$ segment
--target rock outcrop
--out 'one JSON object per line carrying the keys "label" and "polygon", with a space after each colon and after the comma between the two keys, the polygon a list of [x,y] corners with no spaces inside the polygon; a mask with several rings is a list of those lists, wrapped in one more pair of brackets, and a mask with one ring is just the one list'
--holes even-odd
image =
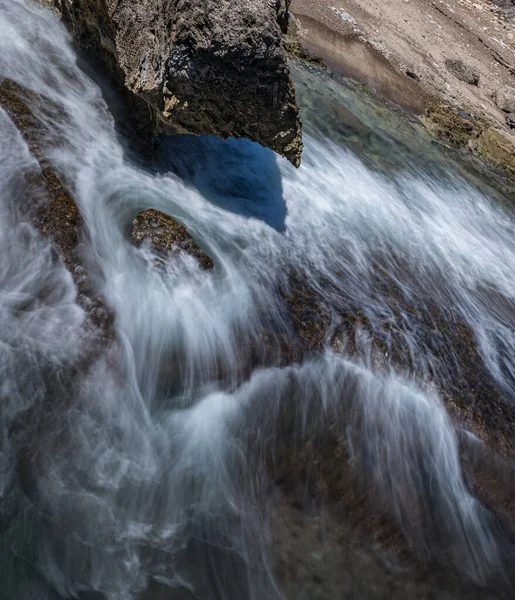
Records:
{"label": "rock outcrop", "polygon": [[509,86],[505,86],[498,89],[495,93],[494,98],[497,105],[502,111],[507,113],[511,113],[515,112],[515,88]]}
{"label": "rock outcrop", "polygon": [[302,146],[300,121],[285,51],[282,46],[280,20],[284,17],[285,5],[281,0],[162,0],[51,0],[52,5],[59,11],[76,41],[108,74],[117,87],[124,92],[138,127],[157,133],[182,133],[244,137],[268,147],[287,158],[297,167],[300,163]]}
{"label": "rock outcrop", "polygon": [[98,294],[91,282],[79,251],[79,243],[87,237],[84,228],[84,223],[78,207],[70,191],[66,186],[61,175],[55,171],[45,155],[44,134],[44,127],[37,112],[56,118],[58,109],[48,100],[10,80],[0,81],[0,105],[7,113],[28,145],[32,154],[39,164],[40,170],[28,173],[26,177],[26,203],[22,208],[23,216],[29,221],[50,241],[56,253],[70,272],[77,287],[77,302],[85,311],[88,316],[86,324],[87,329],[99,333],[104,342],[114,339],[114,314]]}
{"label": "rock outcrop", "polygon": [[187,254],[197,259],[202,270],[210,270],[214,267],[212,259],[204,253],[185,228],[170,216],[155,209],[149,209],[139,213],[133,221],[130,235],[134,245],[138,247],[147,242],[153,251],[159,258],[166,259],[181,253]]}

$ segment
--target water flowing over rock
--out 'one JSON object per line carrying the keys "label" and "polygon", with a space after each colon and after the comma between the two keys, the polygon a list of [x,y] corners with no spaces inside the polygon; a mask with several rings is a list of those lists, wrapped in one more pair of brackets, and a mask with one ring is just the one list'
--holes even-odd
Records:
{"label": "water flowing over rock", "polygon": [[4,79],[0,84],[0,105],[7,113],[28,145],[32,156],[36,159],[40,169],[26,175],[24,188],[18,190],[24,200],[19,206],[25,218],[33,224],[50,242],[71,275],[77,288],[77,302],[88,314],[88,325],[100,332],[104,340],[112,338],[114,316],[101,297],[96,294],[79,252],[79,243],[85,236],[83,219],[71,192],[64,184],[62,176],[56,172],[46,154],[48,142],[48,135],[42,122],[46,119],[59,118],[59,108],[47,99],[22,87],[10,79]]}
{"label": "water flowing over rock", "polygon": [[[444,153],[403,116],[318,70],[300,66],[295,76],[308,130],[306,162],[299,171],[245,140],[205,140],[189,136],[162,139],[158,169],[143,168],[126,153],[100,89],[80,68],[66,32],[49,12],[35,9],[22,0],[0,0],[0,276],[0,531],[2,599],[193,600],[351,600],[512,600],[515,587],[514,492],[515,370],[513,360],[515,221],[486,186],[476,186],[451,153]],[[84,354],[84,314],[72,265],[85,267],[95,290],[116,313],[111,344]],[[29,216],[62,197],[42,224]],[[201,269],[205,251],[214,260],[216,272]]]}
{"label": "water flowing over rock", "polygon": [[138,214],[132,223],[131,238],[136,246],[141,246],[147,240],[155,254],[165,259],[177,254],[184,253],[192,256],[198,260],[201,269],[208,270],[213,268],[213,261],[200,248],[185,228],[171,217],[155,209],[149,209]]}
{"label": "water flowing over rock", "polygon": [[130,111],[144,134],[145,129],[158,132],[244,137],[268,147],[287,158],[297,167],[300,163],[302,149],[301,128],[293,85],[290,79],[286,55],[282,46],[279,20],[284,13],[283,3],[266,0],[245,1],[215,0],[196,2],[189,0],[94,0],[52,0],[52,5],[59,10],[77,42],[107,71],[117,87],[126,91],[131,106]]}

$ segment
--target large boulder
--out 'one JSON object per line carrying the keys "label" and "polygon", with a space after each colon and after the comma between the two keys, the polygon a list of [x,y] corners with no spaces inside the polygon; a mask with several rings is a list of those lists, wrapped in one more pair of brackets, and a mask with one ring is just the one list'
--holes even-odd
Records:
{"label": "large boulder", "polygon": [[133,98],[137,110],[131,110],[140,127],[143,120],[145,128],[151,128],[153,133],[190,133],[194,134],[244,137],[268,147],[287,158],[295,165],[299,165],[302,151],[301,126],[286,55],[282,45],[280,23],[286,6],[280,0],[161,0],[51,0],[54,7],[58,9],[77,42],[106,70],[115,84]]}

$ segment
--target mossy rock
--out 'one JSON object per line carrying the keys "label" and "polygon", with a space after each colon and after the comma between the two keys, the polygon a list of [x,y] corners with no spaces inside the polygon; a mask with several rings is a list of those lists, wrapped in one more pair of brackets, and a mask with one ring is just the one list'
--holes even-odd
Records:
{"label": "mossy rock", "polygon": [[[14,81],[6,79],[0,83],[0,105],[7,113],[28,145],[33,155],[39,163],[41,171],[28,176],[28,191],[42,190],[43,194],[34,193],[35,206],[28,208],[33,224],[50,239],[61,255],[65,263],[70,263],[70,253],[76,249],[79,239],[79,231],[82,226],[82,219],[78,208],[70,192],[63,183],[61,176],[57,174],[46,159],[43,146],[44,130],[36,113],[36,109],[47,113],[57,111],[48,101],[32,91],[23,88]],[[45,201],[40,202],[42,194]]]}
{"label": "mossy rock", "polygon": [[460,147],[466,147],[470,141],[478,137],[483,129],[484,125],[482,120],[471,115],[464,110],[461,110],[447,104],[436,102],[428,107],[423,115],[422,120],[429,131],[448,142],[451,146]]}
{"label": "mossy rock", "polygon": [[491,163],[505,171],[512,176],[515,175],[515,136],[507,132],[493,128],[486,128],[478,138],[471,143],[471,148],[479,155]]}
{"label": "mossy rock", "polygon": [[194,257],[198,260],[201,269],[206,270],[212,269],[214,265],[212,259],[203,252],[184,226],[180,224],[172,217],[155,209],[149,209],[139,213],[133,221],[130,235],[134,245],[138,247],[148,240],[153,251],[159,256],[166,259],[178,254],[184,253]]}
{"label": "mossy rock", "polygon": [[306,48],[297,40],[287,38],[283,42],[284,48],[289,55],[297,59],[324,70],[327,70],[327,66],[323,60],[315,54]]}

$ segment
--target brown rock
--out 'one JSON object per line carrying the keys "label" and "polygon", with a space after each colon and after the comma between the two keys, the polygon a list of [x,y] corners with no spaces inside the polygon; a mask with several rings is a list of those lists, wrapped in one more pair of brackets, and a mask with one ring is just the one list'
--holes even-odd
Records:
{"label": "brown rock", "polygon": [[0,106],[5,110],[16,126],[28,145],[31,152],[38,162],[41,170],[27,175],[26,203],[23,210],[27,219],[49,239],[60,258],[71,273],[77,287],[77,302],[89,315],[89,325],[101,333],[104,340],[112,339],[114,335],[114,315],[102,298],[97,295],[91,284],[78,249],[79,240],[84,237],[83,222],[79,209],[62,178],[52,167],[45,155],[44,138],[44,127],[36,115],[35,106],[41,112],[55,116],[56,107],[45,98],[23,88],[13,81],[5,80],[0,83]]}
{"label": "brown rock", "polygon": [[487,160],[493,164],[508,172],[508,174],[515,175],[515,136],[507,132],[497,129],[491,127],[483,131],[479,138],[471,144],[472,149]]}
{"label": "brown rock", "polygon": [[201,269],[208,270],[213,268],[213,261],[204,253],[185,228],[176,221],[172,217],[154,209],[150,209],[140,212],[133,222],[130,236],[135,246],[139,247],[147,240],[155,253],[159,256],[166,259],[174,255],[185,253],[195,257],[198,261]]}
{"label": "brown rock", "polygon": [[421,120],[430,132],[446,141],[452,146],[466,146],[470,140],[476,138],[480,133],[483,124],[481,120],[472,117],[466,112],[448,104],[439,101],[435,101],[428,106]]}

